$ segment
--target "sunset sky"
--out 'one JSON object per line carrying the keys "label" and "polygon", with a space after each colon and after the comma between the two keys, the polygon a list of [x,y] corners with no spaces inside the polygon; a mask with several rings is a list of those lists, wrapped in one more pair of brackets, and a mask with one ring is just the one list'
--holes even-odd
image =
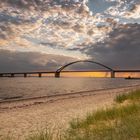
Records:
{"label": "sunset sky", "polygon": [[[140,0],[0,0],[0,72],[14,72],[44,70],[55,70],[62,65],[72,61],[90,59],[104,64],[115,69],[140,69]],[[68,67],[71,69],[92,69],[94,68],[93,64],[79,64]]]}

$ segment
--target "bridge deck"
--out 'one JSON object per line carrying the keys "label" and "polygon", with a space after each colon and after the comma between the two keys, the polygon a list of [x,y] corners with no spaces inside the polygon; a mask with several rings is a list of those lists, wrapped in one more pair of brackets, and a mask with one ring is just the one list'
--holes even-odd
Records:
{"label": "bridge deck", "polygon": [[[0,77],[10,77],[8,76],[13,77],[15,77],[15,75],[23,75],[23,77],[27,77],[27,75],[32,74],[36,74],[40,77],[42,77],[42,74],[54,74],[57,72],[55,71],[36,71],[32,72],[12,72],[4,73],[0,73]],[[93,70],[79,71],[80,70],[76,71],[75,70],[73,71],[62,71],[62,73],[67,73],[76,72],[74,73],[79,72],[112,72],[109,70]],[[140,70],[113,70],[114,75],[116,73],[139,73],[140,71]]]}

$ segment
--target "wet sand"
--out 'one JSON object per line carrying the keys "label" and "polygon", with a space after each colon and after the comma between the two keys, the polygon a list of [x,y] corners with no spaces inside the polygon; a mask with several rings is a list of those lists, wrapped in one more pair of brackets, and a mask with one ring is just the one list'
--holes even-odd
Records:
{"label": "wet sand", "polygon": [[112,106],[114,103],[113,99],[114,101],[115,96],[122,93],[126,93],[132,91],[130,90],[140,89],[140,86],[135,86],[131,87],[128,87],[115,89],[111,89],[98,91],[89,91],[86,93],[78,93],[74,95],[66,95],[59,97],[50,97],[42,98],[17,101],[10,102],[0,103],[0,139],[5,136],[11,136],[16,140],[20,140],[25,139],[25,137],[39,130],[44,128],[49,127],[56,129],[66,129],[68,126],[68,122],[74,118],[80,117],[81,118],[85,116],[88,112],[91,112],[96,110],[100,108],[104,108]]}

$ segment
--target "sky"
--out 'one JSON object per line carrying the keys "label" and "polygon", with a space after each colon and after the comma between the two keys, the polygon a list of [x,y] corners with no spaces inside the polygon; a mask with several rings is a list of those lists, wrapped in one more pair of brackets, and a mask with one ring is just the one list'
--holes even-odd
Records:
{"label": "sky", "polygon": [[[0,72],[15,72],[45,70],[54,71],[61,66],[67,63],[78,60],[91,60],[102,63],[114,69],[140,69],[140,0],[29,0],[0,0]],[[92,69],[94,68],[93,64],[79,64],[68,67],[71,69]]]}

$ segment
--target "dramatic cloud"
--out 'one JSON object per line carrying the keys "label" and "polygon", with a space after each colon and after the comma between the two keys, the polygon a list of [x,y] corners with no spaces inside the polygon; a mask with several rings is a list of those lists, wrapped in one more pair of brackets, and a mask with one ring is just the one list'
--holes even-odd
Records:
{"label": "dramatic cloud", "polygon": [[[10,69],[11,71],[18,70],[31,70],[48,68],[49,69],[54,69],[57,63],[57,66],[65,63],[71,60],[87,59],[91,59],[108,64],[110,66],[117,68],[139,68],[139,58],[140,52],[138,47],[140,44],[139,40],[140,32],[139,34],[140,14],[140,0],[0,0],[0,63],[1,71],[6,71]],[[11,69],[8,67],[11,66]],[[17,67],[17,69],[13,68]]]}
{"label": "dramatic cloud", "polygon": [[43,71],[54,71],[62,65],[63,65],[69,62],[74,61],[74,59],[69,57],[56,55],[50,54],[43,54],[35,52],[16,52],[4,50],[0,50],[0,72],[16,72],[33,71],[40,71],[38,70]]}
{"label": "dramatic cloud", "polygon": [[104,63],[110,66],[112,66],[112,68],[119,69],[140,69],[140,38],[139,40],[140,32],[140,25],[138,24],[130,24],[126,25],[121,25],[112,32],[110,34],[109,38],[103,43],[99,43],[95,46],[90,46],[87,52],[87,54],[94,58],[94,60]]}

